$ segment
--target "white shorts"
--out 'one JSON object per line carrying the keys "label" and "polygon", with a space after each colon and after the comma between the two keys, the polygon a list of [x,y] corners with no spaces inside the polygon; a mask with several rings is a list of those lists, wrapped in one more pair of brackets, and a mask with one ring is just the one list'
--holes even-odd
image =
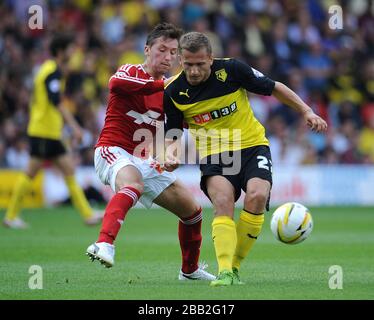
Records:
{"label": "white shorts", "polygon": [[109,185],[114,192],[116,192],[115,187],[115,183],[116,177],[120,169],[126,166],[131,165],[138,169],[142,176],[144,185],[144,191],[139,200],[146,208],[150,208],[155,198],[156,198],[170,185],[177,179],[174,173],[166,172],[159,173],[156,169],[151,167],[151,162],[155,160],[150,157],[149,159],[145,160],[135,157],[120,147],[105,147],[99,147],[95,148],[94,163],[96,173],[103,184]]}

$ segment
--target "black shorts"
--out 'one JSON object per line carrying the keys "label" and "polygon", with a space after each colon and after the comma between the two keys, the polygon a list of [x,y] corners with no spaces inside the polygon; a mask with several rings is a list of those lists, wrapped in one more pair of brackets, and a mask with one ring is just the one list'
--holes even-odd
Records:
{"label": "black shorts", "polygon": [[30,143],[30,149],[31,147],[30,155],[34,157],[45,159],[50,159],[55,158],[62,155],[66,153],[66,149],[62,142],[59,140],[55,140],[44,138],[33,137],[29,137]]}
{"label": "black shorts", "polygon": [[[272,186],[272,164],[270,148],[267,146],[261,145],[232,152],[222,153],[218,155],[209,156],[201,161],[200,167],[201,173],[201,179],[200,186],[205,195],[209,198],[206,185],[206,177],[218,175],[223,176],[231,182],[235,190],[235,203],[239,198],[242,190],[246,193],[247,181],[255,177],[269,181]],[[269,210],[270,195],[265,209]],[[228,159],[234,159],[230,164]]]}

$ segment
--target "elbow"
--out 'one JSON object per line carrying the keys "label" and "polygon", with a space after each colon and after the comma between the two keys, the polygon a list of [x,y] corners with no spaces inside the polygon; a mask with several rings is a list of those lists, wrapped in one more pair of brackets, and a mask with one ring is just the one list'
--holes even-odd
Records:
{"label": "elbow", "polygon": [[275,85],[273,90],[272,95],[277,98],[280,97],[284,96],[289,91],[288,87],[281,82],[275,81]]}
{"label": "elbow", "polygon": [[118,79],[112,78],[109,82],[108,89],[109,87],[109,92],[118,93],[126,93],[125,87],[123,83],[119,82]]}
{"label": "elbow", "polygon": [[112,78],[111,78],[109,82],[109,86],[108,84],[109,90],[115,90],[117,86],[116,79]]}
{"label": "elbow", "polygon": [[123,80],[116,78],[113,75],[109,81],[109,85],[108,86],[109,90],[113,90],[117,91],[119,90],[123,91],[126,86],[126,82]]}
{"label": "elbow", "polygon": [[278,81],[275,81],[274,89],[273,90],[273,94],[276,94],[282,91],[283,87],[284,87],[286,86],[282,83]]}

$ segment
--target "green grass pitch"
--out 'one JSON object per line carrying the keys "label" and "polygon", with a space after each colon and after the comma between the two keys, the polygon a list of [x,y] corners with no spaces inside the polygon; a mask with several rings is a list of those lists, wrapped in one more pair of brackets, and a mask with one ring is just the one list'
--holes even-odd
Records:
{"label": "green grass pitch", "polygon": [[[123,299],[127,300],[176,299],[208,300],[235,299],[243,300],[260,299],[374,299],[374,208],[342,207],[310,208],[314,221],[314,229],[310,237],[305,242],[295,245],[287,245],[276,241],[270,231],[270,219],[272,211],[267,214],[262,233],[253,250],[242,266],[241,275],[245,285],[213,288],[206,282],[182,282],[177,280],[181,260],[177,235],[177,218],[161,209],[147,210],[134,208],[128,215],[116,242],[115,266],[107,270],[97,262],[91,263],[84,253],[87,246],[96,240],[100,227],[85,227],[72,207],[55,209],[24,210],[23,216],[32,226],[27,230],[11,230],[0,227],[0,299]],[[212,213],[211,209],[205,209],[204,215],[201,259],[208,263],[210,271],[216,273],[217,269],[213,244],[210,236]],[[28,268],[33,265],[40,265],[43,271],[43,290],[31,290],[28,285],[31,275]],[[343,289],[329,289],[330,276],[329,268],[334,265],[341,266],[343,273]]]}

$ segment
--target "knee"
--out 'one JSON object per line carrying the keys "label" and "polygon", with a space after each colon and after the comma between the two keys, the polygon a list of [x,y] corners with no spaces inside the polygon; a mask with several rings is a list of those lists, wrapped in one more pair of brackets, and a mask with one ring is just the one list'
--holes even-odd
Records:
{"label": "knee", "polygon": [[186,212],[189,212],[189,216],[194,215],[198,213],[201,213],[202,212],[202,208],[200,204],[199,205],[196,201],[192,201],[188,204],[189,210]]}
{"label": "knee", "polygon": [[59,168],[65,177],[66,176],[73,176],[75,173],[75,168],[73,164],[73,163],[68,160],[64,159],[66,160],[58,162],[59,164]]}
{"label": "knee", "polygon": [[244,207],[249,209],[249,211],[263,211],[265,207],[268,196],[268,192],[267,191],[257,190],[252,190],[248,192],[247,193],[244,202]]}
{"label": "knee", "polygon": [[235,199],[230,195],[228,195],[224,193],[220,193],[216,194],[213,200],[213,202],[215,209],[218,215],[221,212],[227,214],[225,215],[230,215],[232,210],[234,210],[234,205]]}
{"label": "knee", "polygon": [[138,193],[142,194],[144,191],[144,183],[140,182],[134,182],[129,185],[127,186],[130,186],[134,188],[140,192]]}
{"label": "knee", "polygon": [[117,187],[117,192],[121,189],[126,187],[130,187],[136,189],[141,195],[144,191],[144,183],[140,182],[130,182],[132,183],[119,184]]}
{"label": "knee", "polygon": [[191,193],[188,192],[187,188],[178,181],[177,181],[173,183],[168,187],[173,191],[171,193],[174,199],[180,199],[180,203],[182,204],[183,202],[184,211],[185,211],[191,215],[201,211],[201,206],[196,200]]}
{"label": "knee", "polygon": [[27,170],[25,173],[26,176],[31,180],[33,180],[37,174],[38,173],[37,171],[33,171]]}

